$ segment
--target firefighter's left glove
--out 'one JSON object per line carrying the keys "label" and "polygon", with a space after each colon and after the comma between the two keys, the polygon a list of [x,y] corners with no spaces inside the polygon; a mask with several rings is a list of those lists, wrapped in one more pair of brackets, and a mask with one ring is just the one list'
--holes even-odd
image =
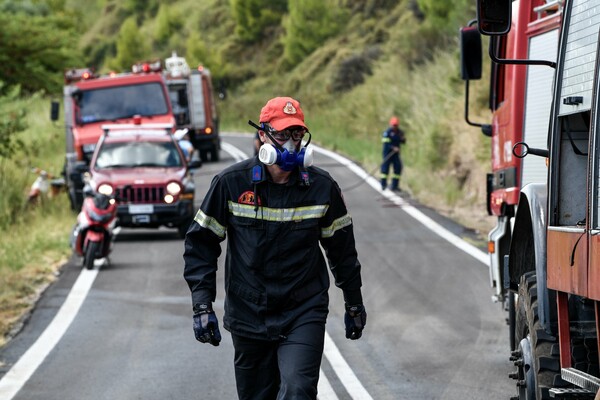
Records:
{"label": "firefighter's left glove", "polygon": [[214,346],[218,346],[221,340],[221,336],[216,315],[215,314],[210,305],[203,304],[198,308],[201,310],[196,312],[193,317],[193,327],[196,339],[202,343],[209,343]]}
{"label": "firefighter's left glove", "polygon": [[362,336],[362,332],[366,324],[367,316],[366,310],[362,304],[350,306],[346,305],[346,310],[344,318],[347,339],[356,340]]}

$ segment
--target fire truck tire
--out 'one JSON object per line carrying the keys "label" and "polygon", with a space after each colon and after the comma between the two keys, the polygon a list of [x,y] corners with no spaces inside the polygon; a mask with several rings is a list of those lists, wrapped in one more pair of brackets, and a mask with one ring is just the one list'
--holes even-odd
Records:
{"label": "fire truck tire", "polygon": [[97,242],[90,241],[87,246],[84,256],[84,267],[89,270],[93,269],[96,256],[100,249],[101,243]]}
{"label": "fire truck tire", "polygon": [[208,160],[208,154],[207,150],[203,149],[200,149],[199,152],[201,161],[203,162],[207,162]]}
{"label": "fire truck tire", "polygon": [[566,385],[560,378],[560,367],[557,338],[546,333],[540,323],[538,312],[537,283],[535,272],[530,272],[523,275],[520,279],[518,300],[516,309],[515,326],[515,337],[518,348],[512,355],[518,372],[517,383],[517,390],[519,400],[545,400],[550,399],[549,388],[562,386]]}
{"label": "fire truck tire", "polygon": [[211,150],[211,161],[214,162],[220,161],[219,160],[219,151],[217,147],[218,146],[213,146],[213,147]]}
{"label": "fire truck tire", "polygon": [[516,328],[515,325],[516,324],[515,295],[512,291],[508,291],[507,300],[507,309],[508,311],[507,322],[509,326],[509,342],[511,350],[515,350],[517,345],[515,337]]}

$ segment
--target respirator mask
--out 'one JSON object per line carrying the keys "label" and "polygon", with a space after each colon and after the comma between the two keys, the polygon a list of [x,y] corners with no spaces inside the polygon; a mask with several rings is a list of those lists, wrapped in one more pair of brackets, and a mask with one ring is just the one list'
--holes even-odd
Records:
{"label": "respirator mask", "polygon": [[[291,171],[297,167],[308,167],[312,165],[313,161],[313,147],[309,146],[311,139],[311,134],[305,128],[297,129],[286,129],[279,132],[267,124],[263,123],[259,126],[249,120],[249,124],[259,130],[263,131],[268,136],[272,143],[265,143],[260,147],[258,155],[260,161],[266,165],[278,165],[283,171]],[[309,136],[308,140],[300,149],[299,146],[306,132]],[[285,140],[282,146],[277,140],[281,141]]]}

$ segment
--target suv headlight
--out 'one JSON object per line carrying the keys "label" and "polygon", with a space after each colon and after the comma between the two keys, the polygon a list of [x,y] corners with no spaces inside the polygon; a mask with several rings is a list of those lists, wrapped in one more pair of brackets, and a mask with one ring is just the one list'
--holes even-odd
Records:
{"label": "suv headlight", "polygon": [[178,195],[181,191],[181,185],[177,182],[170,182],[166,187],[167,193],[168,193],[174,196]]}
{"label": "suv headlight", "polygon": [[98,193],[108,196],[110,196],[113,194],[114,190],[114,189],[111,185],[104,183],[100,185],[99,184],[98,190],[97,188]]}

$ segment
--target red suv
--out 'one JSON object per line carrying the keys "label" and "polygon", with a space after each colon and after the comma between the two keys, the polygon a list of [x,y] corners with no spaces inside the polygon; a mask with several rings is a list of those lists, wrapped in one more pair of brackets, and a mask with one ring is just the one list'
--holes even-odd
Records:
{"label": "red suv", "polygon": [[180,236],[184,236],[194,216],[194,200],[195,186],[189,169],[200,167],[200,160],[187,164],[183,153],[173,137],[171,124],[151,124],[139,125],[123,124],[103,126],[104,133],[98,142],[91,160],[89,172],[91,176],[90,183],[93,189],[105,194],[115,193],[118,203],[118,225],[125,227],[145,227],[156,228],[163,226],[177,228]]}

